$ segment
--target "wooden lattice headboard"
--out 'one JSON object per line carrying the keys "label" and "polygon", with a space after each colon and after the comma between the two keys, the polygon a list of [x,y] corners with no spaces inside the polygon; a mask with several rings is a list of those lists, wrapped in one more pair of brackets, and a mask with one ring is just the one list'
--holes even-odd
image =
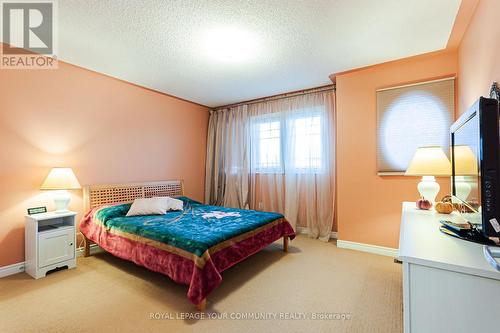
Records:
{"label": "wooden lattice headboard", "polygon": [[138,198],[148,198],[158,196],[177,196],[184,195],[183,180],[175,180],[173,181],[162,181],[138,183],[112,184],[89,185],[84,187],[84,205],[85,211],[100,205],[110,203],[131,202]]}

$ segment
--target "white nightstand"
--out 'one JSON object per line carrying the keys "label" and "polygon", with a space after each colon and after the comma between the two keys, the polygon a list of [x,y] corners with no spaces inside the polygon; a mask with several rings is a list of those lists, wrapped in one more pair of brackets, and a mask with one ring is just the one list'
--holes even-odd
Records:
{"label": "white nightstand", "polygon": [[45,276],[48,271],[63,267],[72,268],[76,268],[76,231],[75,218],[77,213],[69,211],[62,213],[55,213],[51,212],[26,216],[25,237],[25,270],[28,274],[37,279]]}

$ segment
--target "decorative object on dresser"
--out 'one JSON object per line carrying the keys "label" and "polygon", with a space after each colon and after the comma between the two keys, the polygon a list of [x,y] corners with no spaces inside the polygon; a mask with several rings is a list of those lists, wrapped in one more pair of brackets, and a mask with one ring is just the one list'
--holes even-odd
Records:
{"label": "decorative object on dresser", "polygon": [[432,208],[432,203],[428,200],[423,197],[416,201],[416,206],[418,209],[425,210],[430,210],[428,209]]}
{"label": "decorative object on dresser", "polygon": [[82,189],[74,173],[71,168],[53,168],[48,175],[45,180],[40,189],[43,190],[54,190],[58,191],[54,195],[54,201],[56,209],[55,213],[63,213],[68,212],[68,206],[71,198],[67,190]]}
{"label": "decorative object on dresser", "polygon": [[435,208],[438,213],[445,214],[449,214],[453,212],[454,208],[452,203],[450,202],[446,202],[440,201],[435,204]]}
{"label": "decorative object on dresser", "polygon": [[427,146],[425,147],[419,147],[415,153],[406,171],[405,176],[422,176],[422,180],[418,183],[418,189],[420,196],[434,203],[436,197],[439,192],[440,188],[439,184],[435,180],[435,176],[451,176],[451,166],[450,162],[440,146]]}
{"label": "decorative object on dresser", "polygon": [[65,268],[76,268],[76,231],[75,218],[77,213],[69,211],[62,213],[51,212],[31,215],[26,215],[25,236],[25,271],[30,275],[36,279],[44,277],[50,271]]}
{"label": "decorative object on dresser", "polygon": [[499,101],[500,101],[500,89],[498,88],[498,84],[497,82],[493,82],[490,88],[490,98],[495,99]]}

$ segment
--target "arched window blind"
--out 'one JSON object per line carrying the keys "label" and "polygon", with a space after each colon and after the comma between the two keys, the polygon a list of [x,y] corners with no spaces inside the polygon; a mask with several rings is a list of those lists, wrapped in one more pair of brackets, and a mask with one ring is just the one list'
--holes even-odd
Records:
{"label": "arched window blind", "polygon": [[403,174],[417,148],[421,146],[436,145],[441,146],[447,153],[450,139],[449,130],[454,118],[455,100],[455,78],[440,79],[406,86],[377,90],[377,166],[379,175]]}

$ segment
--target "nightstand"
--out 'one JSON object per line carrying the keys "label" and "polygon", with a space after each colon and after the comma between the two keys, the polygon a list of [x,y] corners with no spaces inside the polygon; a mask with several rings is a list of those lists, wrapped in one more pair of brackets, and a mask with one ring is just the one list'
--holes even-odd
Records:
{"label": "nightstand", "polygon": [[45,276],[47,272],[55,269],[67,267],[68,269],[76,267],[76,229],[75,218],[77,213],[69,211],[62,213],[57,213],[51,212],[26,216],[25,237],[25,270],[28,274],[37,279]]}

